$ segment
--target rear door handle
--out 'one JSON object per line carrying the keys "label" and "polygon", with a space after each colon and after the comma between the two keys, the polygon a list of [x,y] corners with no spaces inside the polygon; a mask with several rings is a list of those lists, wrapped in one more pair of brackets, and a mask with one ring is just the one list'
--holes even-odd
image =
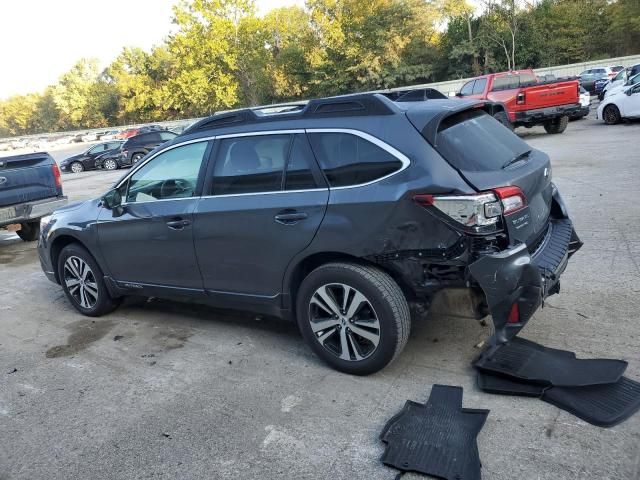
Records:
{"label": "rear door handle", "polygon": [[293,225],[304,219],[308,218],[308,214],[304,212],[292,212],[290,213],[282,213],[278,214],[274,217],[276,222],[285,225]]}
{"label": "rear door handle", "polygon": [[181,230],[190,225],[192,223],[188,220],[182,219],[176,219],[166,222],[166,224],[170,229],[177,230]]}

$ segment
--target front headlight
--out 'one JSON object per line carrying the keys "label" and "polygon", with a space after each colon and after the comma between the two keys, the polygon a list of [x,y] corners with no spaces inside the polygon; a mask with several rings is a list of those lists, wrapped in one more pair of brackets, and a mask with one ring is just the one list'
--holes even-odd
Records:
{"label": "front headlight", "polygon": [[52,215],[46,215],[48,216],[41,217],[40,220],[40,229],[43,230],[50,222],[52,218]]}

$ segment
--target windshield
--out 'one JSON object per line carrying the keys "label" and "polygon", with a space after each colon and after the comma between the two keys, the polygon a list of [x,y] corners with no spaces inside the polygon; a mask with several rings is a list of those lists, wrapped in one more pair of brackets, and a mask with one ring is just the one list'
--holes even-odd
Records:
{"label": "windshield", "polygon": [[472,110],[451,116],[442,122],[437,139],[438,150],[451,165],[460,170],[469,171],[492,171],[499,170],[516,158],[531,150],[527,144],[506,127],[482,110]]}

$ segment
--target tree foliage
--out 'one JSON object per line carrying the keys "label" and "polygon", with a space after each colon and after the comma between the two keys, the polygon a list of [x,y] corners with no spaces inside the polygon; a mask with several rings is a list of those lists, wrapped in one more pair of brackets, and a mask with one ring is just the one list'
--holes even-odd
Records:
{"label": "tree foliage", "polygon": [[82,59],[43,92],[10,97],[0,102],[0,136],[192,117],[232,108],[368,90],[465,77],[512,68],[533,68],[637,53],[640,42],[640,2],[636,0],[479,0],[480,10],[464,0],[307,0],[305,8],[295,6],[275,9],[260,17],[252,0],[183,0],[173,9],[174,32],[148,52],[138,48],[125,48],[107,68],[100,70],[96,60]]}

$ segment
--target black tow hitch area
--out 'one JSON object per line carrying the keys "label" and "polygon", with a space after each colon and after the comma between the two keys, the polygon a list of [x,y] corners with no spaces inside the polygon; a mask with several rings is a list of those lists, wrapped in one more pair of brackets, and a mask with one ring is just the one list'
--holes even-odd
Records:
{"label": "black tow hitch area", "polygon": [[495,254],[483,256],[469,266],[470,273],[484,291],[494,326],[494,334],[490,341],[495,345],[505,343],[517,334],[541,304],[544,296],[544,287],[540,270],[538,266],[532,263],[529,253],[525,244],[521,244]]}

